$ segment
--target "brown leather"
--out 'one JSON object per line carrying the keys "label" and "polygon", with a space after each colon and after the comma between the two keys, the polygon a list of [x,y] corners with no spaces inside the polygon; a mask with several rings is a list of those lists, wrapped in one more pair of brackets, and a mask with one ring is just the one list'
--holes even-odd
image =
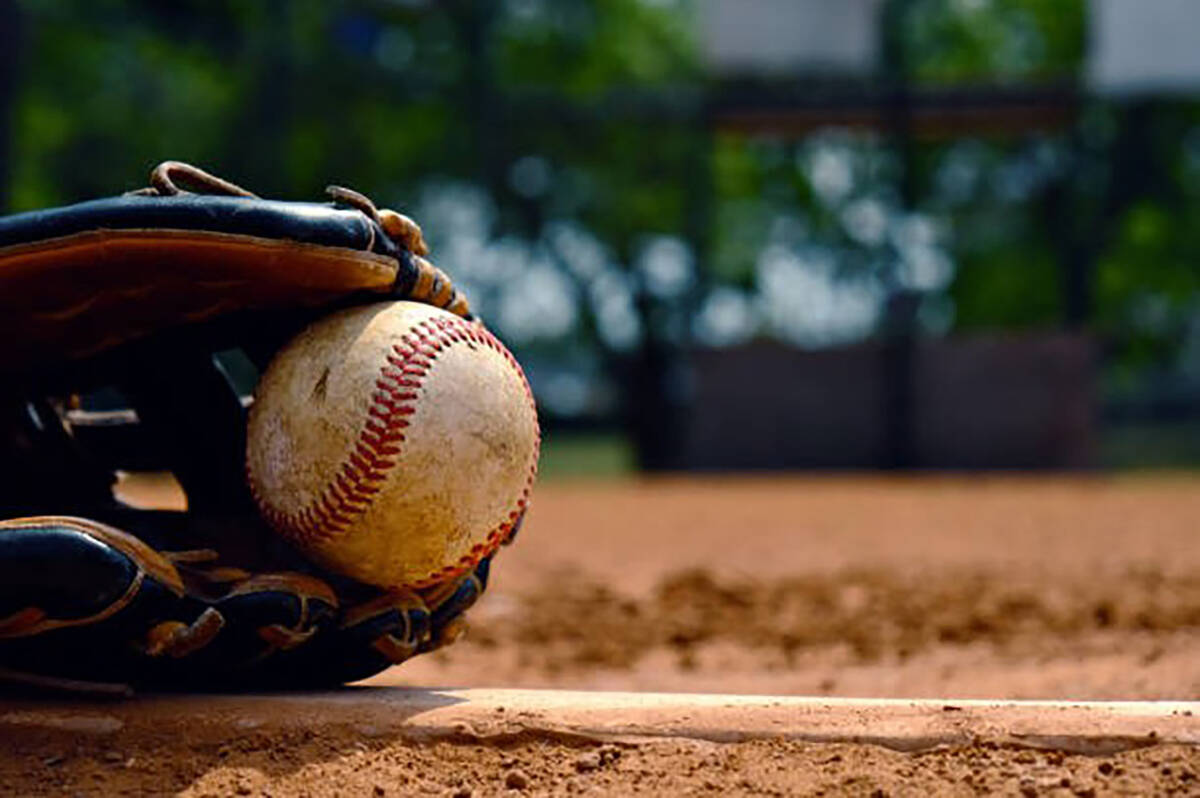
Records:
{"label": "brown leather", "polygon": [[201,321],[234,311],[320,305],[359,290],[385,293],[393,289],[399,264],[392,257],[344,248],[216,232],[177,230],[101,230],[0,249],[0,371],[36,369],[41,359],[81,358],[174,326]]}

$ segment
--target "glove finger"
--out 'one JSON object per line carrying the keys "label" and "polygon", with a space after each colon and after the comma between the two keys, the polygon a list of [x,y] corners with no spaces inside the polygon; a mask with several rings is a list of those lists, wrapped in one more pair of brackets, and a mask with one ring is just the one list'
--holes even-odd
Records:
{"label": "glove finger", "polygon": [[[290,653],[310,643],[335,622],[338,603],[331,589],[323,582],[308,575],[288,572],[247,575],[236,569],[215,568],[214,573],[234,581],[215,598],[193,598],[206,605],[201,618],[216,628],[211,634],[198,623],[187,627],[177,623],[161,623],[148,633],[147,653],[159,659],[152,680],[165,685],[212,686],[220,687],[242,685],[273,686]],[[185,581],[194,581],[185,571]]]}
{"label": "glove finger", "polygon": [[338,602],[331,588],[319,579],[300,573],[249,574],[239,569],[188,563],[194,559],[212,559],[213,552],[176,554],[179,564],[124,531],[81,518],[43,517],[0,522],[0,667],[15,671],[76,680],[112,680],[169,687],[211,687],[273,684],[289,653],[308,644],[335,623]]}
{"label": "glove finger", "polygon": [[458,579],[418,594],[405,591],[387,592],[343,610],[339,626],[322,634],[318,639],[298,650],[287,661],[286,677],[290,683],[311,686],[340,684],[361,680],[401,663],[416,655],[449,645],[465,631],[466,625],[463,615],[483,594],[489,579],[491,556],[480,561],[474,571]]}
{"label": "glove finger", "polygon": [[291,683],[309,686],[328,686],[361,680],[406,660],[420,651],[423,643],[429,639],[430,631],[428,609],[419,597],[407,591],[397,591],[383,594],[346,609],[342,614],[340,624],[289,657],[284,677]]}
{"label": "glove finger", "polygon": [[473,571],[460,579],[426,592],[424,599],[430,607],[430,637],[421,646],[420,652],[432,651],[451,644],[465,633],[467,627],[464,615],[479,599],[486,589],[490,572],[492,555],[482,559]]}
{"label": "glove finger", "polygon": [[139,644],[148,629],[174,612],[179,619],[187,618],[182,579],[171,562],[135,538],[111,527],[79,518],[45,516],[0,522],[0,663],[9,668],[69,678],[128,680],[140,655]]}

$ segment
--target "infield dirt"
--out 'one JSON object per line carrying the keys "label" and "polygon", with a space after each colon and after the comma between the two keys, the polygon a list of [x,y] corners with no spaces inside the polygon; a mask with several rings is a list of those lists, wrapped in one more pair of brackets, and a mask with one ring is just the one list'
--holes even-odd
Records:
{"label": "infield dirt", "polygon": [[382,676],[383,683],[861,696],[1092,699],[1196,699],[1200,694],[1200,481],[1189,478],[944,478],[883,479],[817,478],[668,479],[633,484],[548,484],[539,492],[521,540],[498,556],[489,595],[472,613],[472,633],[460,644]]}
{"label": "infield dirt", "polygon": [[[474,611],[467,640],[371,679],[374,684],[428,686],[505,686],[894,697],[1194,700],[1200,696],[1200,480],[1184,476],[1061,478],[701,478],[542,485],[521,538],[498,556],[489,593]],[[188,744],[186,729],[165,729],[155,737],[84,742],[47,730],[8,739],[0,756],[0,788],[11,794],[102,794],[182,791],[190,795],[611,794],[1139,794],[1200,794],[1198,748],[1158,745],[1099,757],[980,744],[907,754],[870,746],[767,741],[722,744],[673,740],[618,746],[540,739],[491,744],[360,739],[352,734],[249,733],[222,746]]]}

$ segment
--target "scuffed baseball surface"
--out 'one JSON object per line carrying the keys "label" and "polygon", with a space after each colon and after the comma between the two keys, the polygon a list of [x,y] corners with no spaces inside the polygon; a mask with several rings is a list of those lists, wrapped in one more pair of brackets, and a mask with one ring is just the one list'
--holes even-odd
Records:
{"label": "scuffed baseball surface", "polygon": [[539,440],[536,410],[523,373],[508,351],[481,326],[425,304],[393,301],[350,309],[323,319],[302,332],[278,354],[260,380],[248,425],[247,474],[265,519],[316,561],[337,572],[381,587],[424,587],[467,570],[506,538],[525,507],[536,470]]}

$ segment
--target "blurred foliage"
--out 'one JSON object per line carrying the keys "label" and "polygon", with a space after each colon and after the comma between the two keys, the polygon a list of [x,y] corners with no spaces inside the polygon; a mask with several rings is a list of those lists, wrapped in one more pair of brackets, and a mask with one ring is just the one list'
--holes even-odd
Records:
{"label": "blurred foliage", "polygon": [[496,31],[498,70],[502,84],[535,87],[576,99],[593,98],[616,86],[670,86],[673,82],[699,77],[699,65],[694,52],[690,19],[667,4],[657,5],[636,0],[599,0],[592,2],[549,0],[526,0],[510,3]]}
{"label": "blurred foliage", "polygon": [[912,0],[905,11],[902,25],[903,49],[912,75],[920,82],[957,83],[967,81],[1064,80],[1076,74],[1082,63],[1086,34],[1086,0]]}
{"label": "blurred foliage", "polygon": [[[1135,116],[1116,104],[1090,102],[1070,130],[916,141],[906,162],[914,195],[906,200],[900,186],[905,164],[890,140],[875,133],[823,129],[799,138],[714,133],[703,126],[705,98],[724,84],[706,71],[694,24],[697,0],[74,0],[19,0],[22,47],[11,144],[10,209],[24,211],[139,188],[152,165],[167,158],[189,160],[268,196],[317,200],[329,181],[347,185],[421,219],[435,244],[435,258],[465,284],[482,312],[520,350],[550,411],[567,416],[612,414],[625,359],[647,343],[729,345],[763,335],[817,347],[877,334],[888,295],[902,289],[920,297],[917,321],[925,333],[1062,325],[1064,318],[1063,254],[1082,251],[1097,260],[1092,323],[1106,338],[1112,395],[1130,395],[1151,382],[1184,392],[1200,378],[1200,108],[1186,101],[1163,102]],[[1075,84],[1081,76],[1087,36],[1086,0],[914,0],[890,5],[900,61],[919,88],[985,84]],[[1117,208],[1105,199],[1122,179],[1112,160],[1132,129],[1145,134],[1129,151],[1148,175]]]}

